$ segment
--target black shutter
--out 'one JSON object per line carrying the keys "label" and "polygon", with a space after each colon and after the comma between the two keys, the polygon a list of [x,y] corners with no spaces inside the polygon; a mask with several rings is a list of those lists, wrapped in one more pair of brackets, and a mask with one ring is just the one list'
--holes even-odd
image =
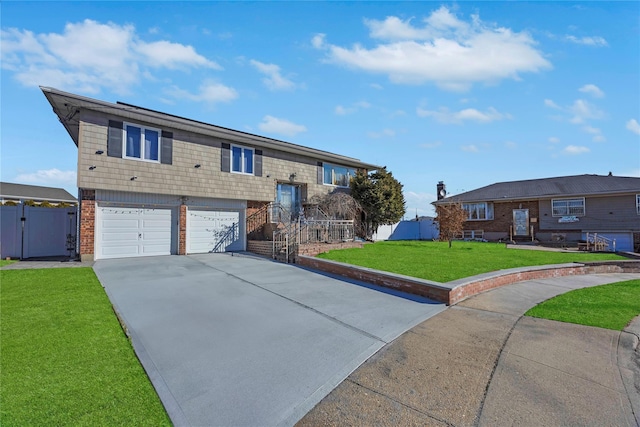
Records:
{"label": "black shutter", "polygon": [[317,184],[323,184],[324,172],[323,167],[323,163],[321,162],[317,162]]}
{"label": "black shutter", "polygon": [[262,162],[262,150],[255,150],[254,155],[254,175],[259,177],[262,176],[263,163]]}
{"label": "black shutter", "polygon": [[224,172],[230,172],[230,144],[226,143],[222,143],[221,152],[221,171]]}
{"label": "black shutter", "polygon": [[172,165],[172,151],[173,133],[166,131],[162,131],[161,146],[161,157],[160,162],[163,164],[167,164]]}
{"label": "black shutter", "polygon": [[117,157],[122,158],[123,138],[123,122],[109,120],[108,134],[107,147],[107,155],[113,157]]}

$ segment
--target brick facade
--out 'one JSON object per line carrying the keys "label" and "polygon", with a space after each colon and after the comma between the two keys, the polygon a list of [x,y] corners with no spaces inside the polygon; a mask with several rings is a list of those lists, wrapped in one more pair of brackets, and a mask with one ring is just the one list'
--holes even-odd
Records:
{"label": "brick facade", "polygon": [[80,189],[80,234],[79,238],[80,256],[82,261],[93,261],[94,257],[95,239],[95,213],[96,209],[95,194],[95,190]]}
{"label": "brick facade", "polygon": [[183,204],[179,206],[179,226],[178,249],[178,255],[186,255],[186,240],[187,218],[187,206]]}

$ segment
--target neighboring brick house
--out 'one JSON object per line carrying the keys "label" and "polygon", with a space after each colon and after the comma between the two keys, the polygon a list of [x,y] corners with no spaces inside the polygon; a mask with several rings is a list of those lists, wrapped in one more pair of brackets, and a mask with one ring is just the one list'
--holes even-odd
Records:
{"label": "neighboring brick house", "polygon": [[350,176],[358,169],[369,171],[379,167],[352,158],[184,118],[123,103],[109,103],[42,86],[43,93],[78,148],[78,178],[80,213],[80,253],[82,260],[93,259],[245,250],[247,245],[246,217],[271,202],[279,202],[293,212],[299,210],[313,195],[322,195],[348,185]]}
{"label": "neighboring brick house", "polygon": [[444,198],[443,183],[438,185],[439,199],[433,205],[461,202],[469,216],[465,226],[468,236],[473,231],[479,231],[485,239],[492,241],[511,239],[524,240],[578,242],[586,239],[586,233],[595,233],[616,241],[616,249],[620,251],[637,251],[640,244],[640,178],[610,176],[596,175],[579,175],[498,183],[453,196]]}

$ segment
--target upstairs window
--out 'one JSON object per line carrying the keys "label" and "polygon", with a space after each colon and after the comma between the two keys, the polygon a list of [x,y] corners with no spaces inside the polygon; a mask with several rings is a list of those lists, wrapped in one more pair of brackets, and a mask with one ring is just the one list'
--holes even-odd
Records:
{"label": "upstairs window", "polygon": [[152,128],[144,127],[125,123],[123,127],[123,147],[124,157],[154,162],[160,162],[160,130]]}
{"label": "upstairs window", "polygon": [[637,214],[640,215],[640,194],[637,194],[636,197],[636,202]]}
{"label": "upstairs window", "polygon": [[231,157],[231,171],[237,173],[250,174],[254,174],[254,149],[246,148],[238,146],[232,146],[231,149],[232,154]]}
{"label": "upstairs window", "polygon": [[339,166],[324,163],[323,168],[323,183],[327,185],[333,185],[341,187],[349,187],[351,177],[355,176],[356,172],[355,169]]}
{"label": "upstairs window", "polygon": [[493,204],[491,203],[481,202],[483,203],[464,203],[463,208],[468,214],[467,220],[473,221],[474,220],[490,220],[494,219],[493,210]]}
{"label": "upstairs window", "polygon": [[552,214],[554,217],[563,216],[585,216],[585,198],[576,198],[574,199],[552,199]]}

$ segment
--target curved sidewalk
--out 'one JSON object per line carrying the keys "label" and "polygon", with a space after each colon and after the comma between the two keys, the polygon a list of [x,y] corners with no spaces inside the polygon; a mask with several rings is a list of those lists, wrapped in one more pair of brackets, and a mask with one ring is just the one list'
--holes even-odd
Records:
{"label": "curved sidewalk", "polygon": [[640,274],[623,274],[617,273],[565,277],[521,282],[478,294],[438,314],[415,327],[384,348],[355,371],[300,421],[297,426],[396,425],[445,426],[555,425],[640,426],[640,350],[638,346],[640,318],[625,333],[522,316],[529,308],[549,298],[573,289],[640,278]]}

